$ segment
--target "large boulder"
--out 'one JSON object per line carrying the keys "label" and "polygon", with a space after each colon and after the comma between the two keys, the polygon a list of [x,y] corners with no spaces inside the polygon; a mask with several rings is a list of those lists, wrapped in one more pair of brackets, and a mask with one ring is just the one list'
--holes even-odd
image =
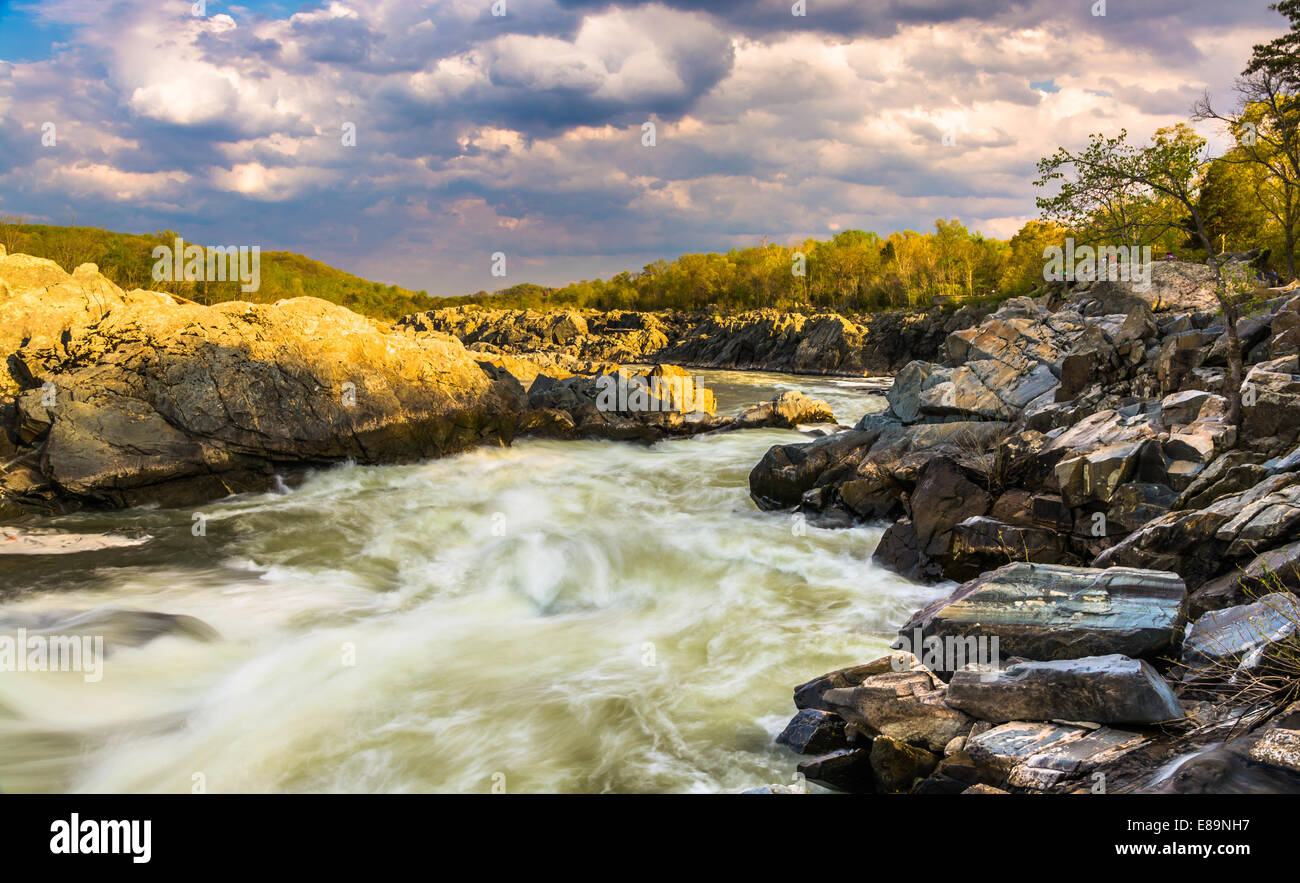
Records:
{"label": "large boulder", "polygon": [[1154,657],[1169,650],[1176,643],[1185,622],[1186,588],[1181,578],[1172,573],[1124,568],[1098,569],[1022,563],[1013,563],[968,582],[947,597],[915,613],[898,634],[916,647],[933,638],[941,641],[985,637],[998,640],[998,652],[1004,657],[1019,656],[1039,660],[1073,659],[1117,653],[1133,657]]}
{"label": "large boulder", "polygon": [[783,428],[794,428],[802,424],[835,423],[835,415],[825,402],[811,398],[798,391],[786,391],[770,401],[753,406],[744,410],[733,419],[734,428],[768,427]]}
{"label": "large boulder", "polygon": [[1024,560],[1038,563],[1077,564],[1079,559],[1069,551],[1065,537],[1055,530],[1039,526],[1009,523],[986,517],[970,517],[952,529],[951,543],[942,561],[944,575],[953,579],[968,580],[1016,560]]}
{"label": "large boulder", "polygon": [[1248,436],[1258,439],[1277,437],[1293,441],[1300,430],[1300,356],[1290,355],[1253,366],[1248,373],[1242,387],[1243,414],[1242,427]]}
{"label": "large boulder", "polygon": [[[81,337],[108,312],[126,301],[127,295],[110,280],[98,273],[96,265],[84,263],[69,275],[53,261],[28,255],[0,253],[0,356],[7,358],[23,347],[65,354],[64,342]],[[17,376],[12,373],[16,366],[10,365],[8,370],[0,370],[0,393],[14,393],[31,384],[35,377],[19,368]]]}
{"label": "large boulder", "polygon": [[996,671],[961,670],[952,675],[947,698],[948,704],[980,719],[998,723],[1016,720],[1054,720],[1085,721],[1103,724],[1152,724],[1181,720],[1184,714],[1171,687],[1149,663],[1117,654],[1055,661],[1024,661]]}
{"label": "large boulder", "polygon": [[1117,282],[1105,283],[1113,288],[1143,298],[1155,312],[1217,312],[1221,309],[1216,294],[1216,279],[1213,269],[1205,264],[1180,261],[1158,261],[1151,264],[1150,285],[1143,290],[1141,286],[1128,282]]}
{"label": "large boulder", "polygon": [[944,558],[951,550],[953,529],[969,518],[986,515],[993,502],[991,496],[981,487],[968,479],[951,459],[941,457],[929,461],[922,470],[911,499],[912,518],[917,536],[917,548],[927,558]]}
{"label": "large boulder", "polygon": [[831,482],[838,478],[846,480],[880,435],[880,430],[868,431],[855,430],[804,443],[773,446],[749,474],[750,496],[762,509],[781,509],[798,505],[806,492],[819,485]]}
{"label": "large boulder", "polygon": [[1289,539],[1300,524],[1300,473],[1287,472],[1270,476],[1246,490],[1221,497],[1202,509],[1172,511],[1145,525],[1099,555],[1093,563],[1099,567],[1121,566],[1171,570],[1180,574],[1195,589],[1217,575],[1238,569],[1233,561],[1252,558]]}
{"label": "large boulder", "polygon": [[827,690],[823,695],[823,701],[846,721],[868,737],[885,736],[924,747],[929,751],[941,753],[951,740],[967,733],[973,721],[971,717],[947,705],[944,700],[946,688],[932,673],[924,670],[895,671],[867,677],[857,686]]}
{"label": "large boulder", "polygon": [[[205,307],[153,292],[132,291],[92,325],[69,325],[56,341],[44,335],[27,339],[7,356],[11,378],[26,388],[17,401],[19,420],[30,440],[41,444],[40,471],[65,494],[102,504],[119,505],[209,497],[267,483],[276,470],[288,465],[352,460],[373,463],[446,455],[481,443],[509,441],[521,406],[516,389],[489,377],[456,340],[395,334],[346,309],[312,298],[296,298],[265,306],[234,302]],[[15,308],[12,286],[0,303],[0,325],[7,327]],[[74,279],[90,301],[104,285],[85,274]]]}

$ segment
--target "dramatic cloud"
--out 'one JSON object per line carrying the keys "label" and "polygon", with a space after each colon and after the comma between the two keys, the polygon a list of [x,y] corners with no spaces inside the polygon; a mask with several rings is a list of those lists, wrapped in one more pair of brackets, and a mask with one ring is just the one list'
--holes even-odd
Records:
{"label": "dramatic cloud", "polygon": [[[374,278],[448,295],[528,280],[555,283],[631,269],[659,257],[866,228],[885,233],[955,216],[989,234],[1007,236],[1034,214],[1032,178],[1036,159],[1093,132],[1127,128],[1139,138],[1186,117],[1192,101],[1207,88],[1225,102],[1253,44],[1275,35],[1283,21],[1261,0],[1109,0],[1101,17],[1090,0],[806,0],[804,16],[792,15],[793,0],[624,0],[505,0],[505,16],[493,15],[493,0],[339,0],[310,4],[208,1],[197,16],[190,0],[44,0],[0,8],[0,212],[128,230],[177,229],[193,240],[297,250]],[[490,254],[510,254],[510,279],[490,277]],[[655,125],[655,147],[642,146],[644,123]],[[44,146],[49,123],[58,138]]]}

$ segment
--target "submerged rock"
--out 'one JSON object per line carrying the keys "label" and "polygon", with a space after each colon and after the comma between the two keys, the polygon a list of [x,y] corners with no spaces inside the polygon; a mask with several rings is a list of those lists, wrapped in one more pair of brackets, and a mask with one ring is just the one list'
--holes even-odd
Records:
{"label": "submerged rock", "polygon": [[53,530],[31,529],[27,530],[14,527],[1,527],[0,532],[0,555],[55,555],[99,551],[118,548],[128,548],[147,544],[151,538],[147,536],[135,537],[112,534],[79,534]]}
{"label": "submerged rock", "polygon": [[219,637],[217,631],[198,618],[188,615],[118,609],[105,607],[84,611],[0,611],[0,631],[24,629],[28,635],[103,637],[107,650],[122,646],[133,647],[141,646],[163,636],[174,635],[201,641],[211,641]]}
{"label": "submerged rock", "polygon": [[734,418],[731,424],[737,429],[754,427],[797,428],[801,424],[835,424],[835,416],[827,404],[796,391],[786,391],[770,401],[747,408]]}
{"label": "submerged rock", "polygon": [[1199,750],[1179,761],[1171,773],[1148,789],[1158,793],[1193,794],[1300,794],[1300,776],[1284,768],[1277,768],[1267,763],[1251,762],[1251,758],[1225,745],[1218,745]]}

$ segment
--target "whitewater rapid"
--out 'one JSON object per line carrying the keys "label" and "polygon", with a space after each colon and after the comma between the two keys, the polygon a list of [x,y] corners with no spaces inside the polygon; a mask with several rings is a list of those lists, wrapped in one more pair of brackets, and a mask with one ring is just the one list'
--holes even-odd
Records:
{"label": "whitewater rapid", "polygon": [[[52,520],[50,526],[77,532],[122,531],[151,538],[140,546],[50,557],[0,556],[1,611],[82,610],[107,606],[193,615],[218,630],[217,641],[170,636],[112,653],[97,684],[74,673],[0,674],[0,792],[726,792],[793,780],[797,757],[772,741],[793,711],[791,687],[819,673],[882,656],[902,621],[945,589],[912,585],[870,563],[882,527],[824,530],[802,525],[788,514],[759,512],[748,497],[747,474],[770,445],[803,439],[794,431],[762,430],[671,441],[646,448],[622,443],[534,441],[403,467],[342,466],[318,472],[291,491],[234,497],[192,509],[79,514]],[[850,380],[702,371],[724,414],[793,388],[827,400],[844,423],[884,406],[882,399]],[[207,535],[193,536],[194,513],[202,514]]]}

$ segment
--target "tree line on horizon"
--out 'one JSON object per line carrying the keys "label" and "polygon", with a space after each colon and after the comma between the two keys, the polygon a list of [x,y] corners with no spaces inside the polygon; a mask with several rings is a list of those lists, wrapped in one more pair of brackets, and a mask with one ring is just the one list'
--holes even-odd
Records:
{"label": "tree line on horizon", "polygon": [[638,272],[624,272],[607,279],[582,280],[558,288],[525,283],[494,292],[436,299],[444,306],[476,304],[498,308],[545,309],[560,307],[639,310],[709,310],[729,312],[765,308],[863,313],[902,308],[928,308],[938,300],[973,300],[1027,293],[1042,284],[1043,252],[1050,245],[1062,243],[1067,233],[1053,224],[1033,220],[1007,242],[971,231],[959,220],[938,219],[932,232],[903,231],[884,236],[869,231],[845,230],[826,240],[810,239],[796,245],[764,244],[722,252],[695,253],[651,263]]}
{"label": "tree line on horizon", "polygon": [[436,301],[425,293],[367,280],[304,256],[289,252],[271,251],[261,252],[261,285],[257,292],[242,292],[238,281],[155,281],[152,277],[155,246],[173,247],[179,234],[173,231],[158,231],[152,234],[125,234],[91,227],[28,224],[13,216],[0,216],[0,243],[11,253],[23,253],[55,261],[69,273],[82,263],[95,263],[103,274],[124,290],[139,289],[164,291],[206,305],[235,300],[268,303],[299,296],[313,296],[335,303],[367,316],[388,321],[436,307]]}
{"label": "tree line on horizon", "polygon": [[165,290],[204,304],[233,300],[264,302],[305,295],[316,296],[384,321],[439,307],[462,305],[537,310],[568,308],[739,312],[759,308],[863,314],[892,309],[926,309],[937,303],[995,302],[1042,288],[1047,250],[1073,238],[1079,245],[1150,246],[1155,254],[1205,262],[1213,268],[1230,331],[1235,333],[1235,288],[1251,290],[1250,281],[1228,279],[1223,254],[1264,248],[1264,263],[1284,281],[1295,279],[1300,225],[1300,0],[1283,0],[1271,6],[1289,20],[1290,31],[1255,50],[1236,86],[1238,101],[1230,112],[1219,112],[1206,96],[1192,110],[1192,120],[1221,122],[1234,139],[1233,148],[1218,156],[1206,155],[1206,141],[1186,123],[1158,130],[1146,146],[1129,143],[1127,133],[1094,136],[1083,150],[1061,150],[1040,162],[1037,184],[1049,193],[1036,201],[1041,213],[1007,241],[984,236],[956,219],[937,219],[933,232],[902,231],[886,235],[854,229],[788,246],[768,242],[728,251],[686,254],[612,276],[551,287],[528,283],[456,297],[438,297],[364,279],[288,251],[262,253],[261,290],[243,294],[237,282],[153,281],[153,247],[173,244],[177,233],[125,234],[87,227],[25,224],[20,218],[0,216],[0,242],[10,250],[53,259],[68,270],[90,261],[121,287]]}

